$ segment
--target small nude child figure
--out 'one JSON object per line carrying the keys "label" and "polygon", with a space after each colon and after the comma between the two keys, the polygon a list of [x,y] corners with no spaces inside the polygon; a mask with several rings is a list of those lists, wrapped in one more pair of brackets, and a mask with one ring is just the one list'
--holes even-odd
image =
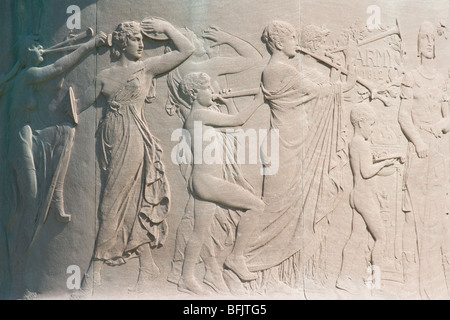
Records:
{"label": "small nude child figure", "polygon": [[372,236],[375,242],[371,255],[371,261],[373,266],[381,266],[383,261],[384,251],[386,240],[386,232],[380,211],[380,204],[377,195],[377,188],[376,179],[372,179],[377,175],[389,175],[387,167],[391,166],[398,160],[394,159],[389,159],[374,163],[372,152],[370,146],[370,139],[375,121],[376,115],[369,105],[364,104],[355,107],[350,113],[351,122],[354,128],[354,136],[349,147],[350,163],[353,174],[353,188],[350,199],[351,207],[361,215],[365,222],[368,230]]}
{"label": "small nude child figure", "polygon": [[[185,258],[182,273],[178,286],[179,291],[198,294],[206,293],[195,278],[194,269],[204,242],[210,232],[211,224],[217,205],[243,211],[237,230],[236,240],[232,251],[225,261],[225,266],[238,275],[241,280],[246,281],[256,280],[257,276],[248,270],[244,256],[244,252],[258,220],[258,216],[263,212],[265,205],[261,199],[239,185],[227,181],[223,178],[222,163],[209,164],[197,158],[198,154],[196,150],[203,150],[211,142],[205,142],[201,135],[209,130],[219,130],[234,127],[242,126],[263,103],[261,91],[255,99],[254,103],[241,111],[231,114],[226,114],[207,109],[213,104],[213,99],[218,99],[230,109],[231,105],[225,100],[213,93],[210,78],[207,74],[199,72],[187,74],[181,84],[182,91],[190,99],[191,107],[190,112],[186,119],[184,127],[191,134],[193,161],[193,166],[191,176],[189,180],[189,191],[194,195],[194,229],[185,249]],[[202,130],[197,130],[199,123]],[[203,143],[197,146],[196,143]]]}

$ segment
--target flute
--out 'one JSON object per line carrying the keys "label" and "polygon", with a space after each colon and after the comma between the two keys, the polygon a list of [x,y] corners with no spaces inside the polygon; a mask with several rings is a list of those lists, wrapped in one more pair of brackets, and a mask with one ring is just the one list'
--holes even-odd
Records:
{"label": "flute", "polygon": [[221,94],[217,94],[216,96],[219,96],[226,99],[231,98],[247,96],[256,95],[260,92],[261,89],[259,88],[253,88],[251,89],[246,89],[233,92],[232,91]]}

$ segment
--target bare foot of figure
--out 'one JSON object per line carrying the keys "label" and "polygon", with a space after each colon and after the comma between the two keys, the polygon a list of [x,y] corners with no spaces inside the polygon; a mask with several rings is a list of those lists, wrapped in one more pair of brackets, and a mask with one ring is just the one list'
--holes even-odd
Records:
{"label": "bare foot of figure", "polygon": [[256,273],[253,273],[249,271],[247,266],[245,262],[245,258],[243,256],[239,256],[229,255],[225,261],[224,264],[227,268],[231,270],[243,281],[250,281],[258,279]]}
{"label": "bare foot of figure", "polygon": [[187,294],[206,295],[207,291],[193,278],[187,279],[181,278],[179,282],[178,283],[178,287],[177,287],[180,292],[189,293]]}

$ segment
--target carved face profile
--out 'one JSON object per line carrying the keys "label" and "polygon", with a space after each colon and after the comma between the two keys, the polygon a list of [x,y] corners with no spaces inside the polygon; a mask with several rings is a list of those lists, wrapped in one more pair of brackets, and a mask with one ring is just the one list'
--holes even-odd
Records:
{"label": "carved face profile", "polygon": [[34,44],[28,49],[28,53],[27,56],[30,64],[33,65],[37,66],[43,63],[44,62],[43,53],[43,46]]}
{"label": "carved face profile", "polygon": [[34,66],[38,66],[44,62],[43,54],[44,48],[39,44],[38,40],[39,40],[37,35],[30,35],[32,36],[27,36],[21,39],[19,43],[18,58],[18,62],[21,67],[30,66],[30,67]]}
{"label": "carved face profile", "polygon": [[137,60],[141,58],[144,51],[143,39],[141,29],[139,23],[132,21],[130,22],[124,22],[118,25],[116,29],[113,34],[113,40],[112,55],[117,59],[124,55],[127,59],[132,60]]}
{"label": "carved face profile", "polygon": [[418,39],[418,53],[419,57],[423,57],[427,59],[435,59],[435,28],[431,22],[425,21],[421,25],[419,32]]}
{"label": "carved face profile", "polygon": [[213,92],[210,78],[207,74],[200,72],[194,72],[185,76],[181,84],[180,84],[183,94],[189,97],[191,102],[197,101],[201,105],[205,107],[210,107],[213,103]]}
{"label": "carved face profile", "polygon": [[276,51],[281,51],[290,57],[296,54],[296,50],[298,50],[297,31],[295,29],[292,25],[283,21],[272,21],[264,30],[262,37],[262,41],[266,44],[268,51],[272,54]]}
{"label": "carved face profile", "polygon": [[373,131],[373,127],[375,123],[375,120],[372,118],[369,118],[365,119],[361,119],[358,124],[359,126],[361,135],[363,136],[365,140],[369,140],[372,135]]}
{"label": "carved face profile", "polygon": [[297,54],[298,46],[298,38],[296,33],[292,33],[292,34],[285,36],[280,39],[277,44],[277,48],[287,56],[287,57],[292,58]]}
{"label": "carved face profile", "polygon": [[207,107],[211,106],[213,103],[212,99],[213,93],[212,87],[210,82],[206,84],[200,88],[198,90],[195,96],[196,96],[196,100],[200,103],[200,105]]}
{"label": "carved face profile", "polygon": [[355,129],[355,133],[358,131],[365,140],[369,140],[371,137],[373,132],[373,128],[375,123],[376,115],[371,106],[366,104],[355,105],[350,114],[350,120]]}
{"label": "carved face profile", "polygon": [[130,60],[137,60],[141,58],[144,51],[144,46],[143,41],[142,34],[138,34],[138,35],[131,36],[128,38],[127,45],[124,49],[124,53],[126,57]]}

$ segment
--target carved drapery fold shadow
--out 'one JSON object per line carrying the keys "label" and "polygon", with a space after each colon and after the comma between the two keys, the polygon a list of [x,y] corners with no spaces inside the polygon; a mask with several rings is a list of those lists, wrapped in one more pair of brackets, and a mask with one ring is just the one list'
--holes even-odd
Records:
{"label": "carved drapery fold shadow", "polygon": [[[326,217],[334,210],[340,187],[340,167],[346,159],[345,146],[341,137],[341,85],[330,85],[328,79],[323,79],[316,73],[303,70],[302,74],[293,69],[292,75],[286,85],[276,93],[263,88],[265,96],[269,103],[272,113],[271,128],[279,130],[279,171],[274,175],[265,175],[264,180],[264,191],[263,198],[267,206],[260,220],[260,224],[248,251],[249,270],[260,271],[276,266],[299,253],[305,263],[315,253],[325,233],[328,222]],[[298,280],[303,270],[296,270]]]}
{"label": "carved drapery fold shadow", "polygon": [[152,247],[161,247],[166,240],[168,228],[165,218],[169,211],[169,203],[170,193],[167,180],[161,160],[162,150],[157,140],[150,132],[147,124],[143,115],[138,116],[134,104],[141,103],[146,87],[141,85],[144,72],[143,68],[133,75],[127,82],[115,95],[97,132],[98,146],[98,156],[104,187],[102,193],[100,208],[100,225],[96,248],[95,258],[108,261],[120,258],[144,244],[149,242]]}

